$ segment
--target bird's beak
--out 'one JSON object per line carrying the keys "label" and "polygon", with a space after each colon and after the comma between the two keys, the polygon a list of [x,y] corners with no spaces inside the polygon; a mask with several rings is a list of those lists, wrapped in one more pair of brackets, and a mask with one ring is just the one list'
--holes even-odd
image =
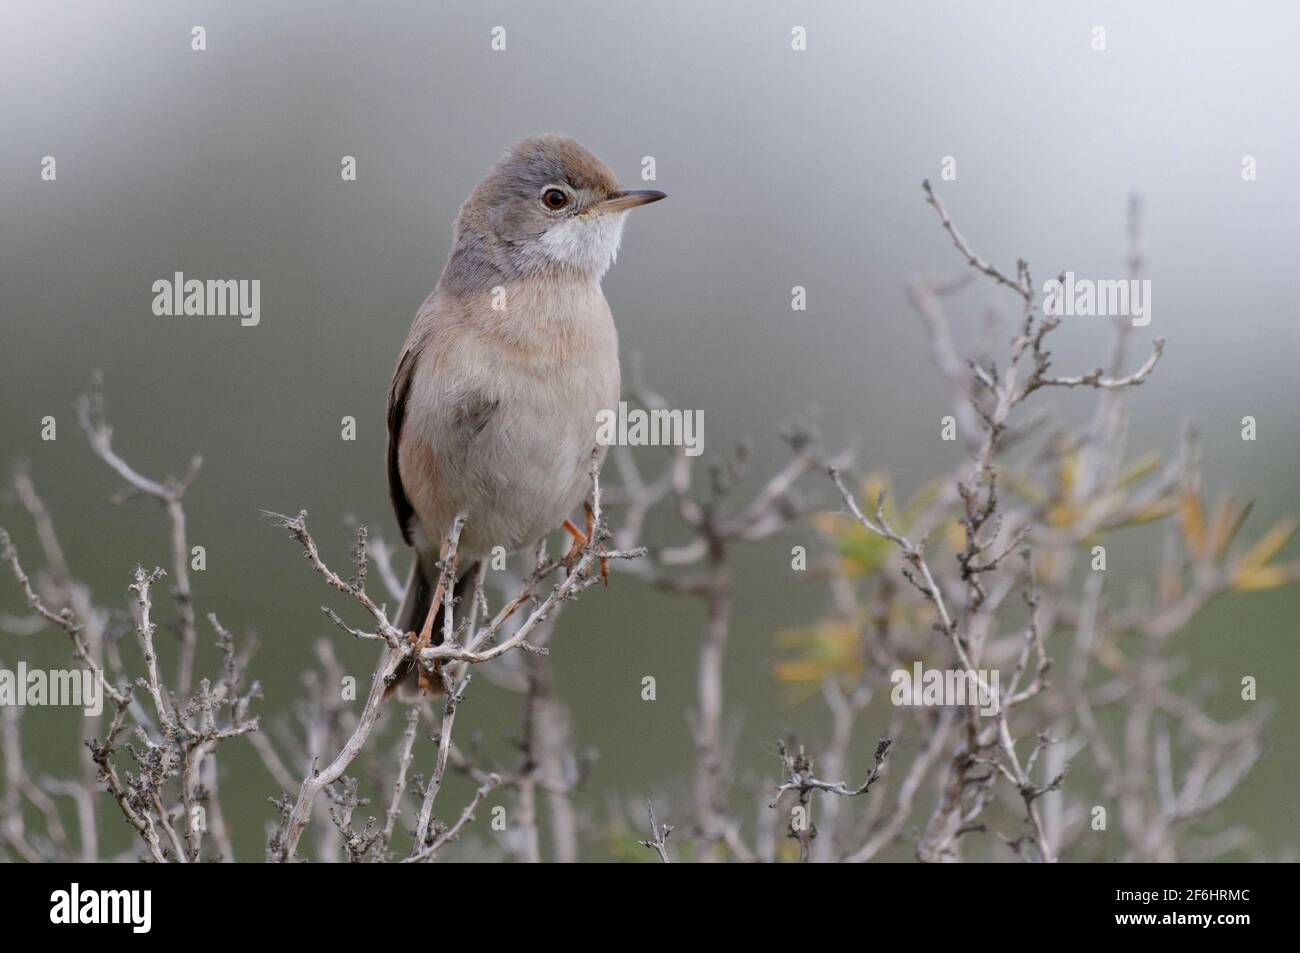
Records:
{"label": "bird's beak", "polygon": [[614,193],[607,199],[592,206],[590,211],[599,212],[608,212],[623,211],[658,201],[667,197],[665,192],[654,190],[632,190]]}

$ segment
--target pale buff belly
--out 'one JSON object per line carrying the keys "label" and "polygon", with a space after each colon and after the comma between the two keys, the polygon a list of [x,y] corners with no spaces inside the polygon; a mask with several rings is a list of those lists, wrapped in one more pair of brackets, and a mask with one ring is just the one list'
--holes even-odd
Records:
{"label": "pale buff belly", "polygon": [[[603,459],[604,449],[596,446],[597,416],[600,410],[615,407],[619,396],[617,344],[602,340],[539,373],[479,353],[450,360],[415,384],[424,412],[409,414],[401,454],[403,480],[415,511],[415,543],[422,552],[434,554],[460,512],[468,517],[460,541],[462,565],[488,556],[499,546],[508,554],[531,547],[574,515],[591,489],[590,472],[593,450]],[[488,397],[497,403],[478,432],[469,432],[454,410],[470,394]],[[417,468],[426,476],[420,480],[409,479]]]}

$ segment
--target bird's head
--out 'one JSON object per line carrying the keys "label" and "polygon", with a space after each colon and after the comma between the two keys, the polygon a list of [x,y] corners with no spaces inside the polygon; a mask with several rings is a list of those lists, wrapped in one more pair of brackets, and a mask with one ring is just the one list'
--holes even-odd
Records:
{"label": "bird's head", "polygon": [[[457,217],[455,243],[448,277],[472,286],[553,271],[572,271],[601,278],[616,258],[627,210],[665,198],[665,193],[653,190],[623,191],[609,166],[572,138],[548,133],[524,139],[512,146],[474,189]],[[451,275],[459,260],[461,275]],[[497,279],[486,273],[496,271]]]}

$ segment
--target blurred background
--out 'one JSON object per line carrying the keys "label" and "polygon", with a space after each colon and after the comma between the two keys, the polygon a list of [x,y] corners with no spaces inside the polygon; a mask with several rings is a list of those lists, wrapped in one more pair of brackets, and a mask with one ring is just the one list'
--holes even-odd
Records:
{"label": "blurred background", "polygon": [[[187,499],[191,542],[207,547],[208,569],[194,578],[198,609],[262,641],[252,672],[265,683],[264,723],[288,717],[315,637],[335,637],[339,656],[364,685],[375,653],[334,631],[317,608],[326,594],[290,541],[258,512],[308,510],[317,540],[340,569],[351,549],[350,517],[396,541],[383,472],[385,389],[414,311],[438,278],[459,203],[508,143],[536,131],[568,132],[605,159],[630,188],[650,155],[669,201],[631,216],[619,262],[605,280],[627,362],[639,354],[647,381],[676,407],[704,409],[707,454],[749,440],[759,474],[783,461],[779,423],[813,406],[828,444],[856,443],[862,467],[888,470],[901,494],[955,465],[960,448],[937,439],[949,403],[901,289],[910,276],[953,273],[961,264],[919,190],[928,176],[977,250],[1008,269],[1023,255],[1037,275],[1124,276],[1126,201],[1141,195],[1153,322],[1135,333],[1135,355],[1156,335],[1169,338],[1164,362],[1131,402],[1135,447],[1172,450],[1186,418],[1202,430],[1208,496],[1226,489],[1256,501],[1248,538],[1300,507],[1296,265],[1300,154],[1300,6],[1276,4],[1234,9],[1202,3],[541,2],[2,3],[0,39],[0,469],[28,460],[75,570],[106,604],[122,605],[131,568],[167,562],[163,512],[149,501],[110,504],[118,482],[90,455],[71,408],[100,369],[118,449],[146,474],[179,473],[196,451],[206,463]],[[693,756],[685,713],[693,703],[699,607],[654,595],[622,577],[565,611],[552,655],[557,693],[571,705],[575,738],[601,756],[581,803],[593,809],[686,785]],[[1300,589],[1219,600],[1183,637],[1190,658],[1231,700],[1244,673],[1277,708],[1264,758],[1221,813],[1276,841],[1300,828],[1296,626]],[[775,631],[820,613],[826,594],[818,582],[789,580],[789,537],[747,555],[727,664],[727,698],[742,772],[776,773],[772,742],[789,728],[814,741],[825,726],[818,706],[786,707],[771,683]],[[262,319],[154,317],[151,284],[173,275],[260,279]],[[260,858],[275,785],[253,756],[228,758],[223,801],[242,859]],[[82,756],[77,715],[43,709],[24,720],[42,769],[64,769]],[[477,681],[461,717],[498,748],[517,721],[517,699]],[[1090,371],[1106,354],[1107,323],[1082,319],[1062,328],[1054,348],[1061,373]],[[59,667],[68,656],[64,637],[49,634],[0,644],[0,660]],[[1157,540],[1137,535],[1111,558],[1136,588],[1153,577]],[[35,555],[28,518],[6,498],[0,516],[22,550]],[[981,282],[953,313],[971,327],[998,294]],[[1083,394],[1045,394],[1067,418],[1092,406]],[[22,610],[12,579],[0,579],[0,610]],[[643,675],[658,677],[658,702],[640,701]],[[1258,441],[1240,440],[1242,416],[1258,418]],[[43,416],[58,418],[58,440],[39,439]],[[342,156],[357,157],[357,181],[340,180]],[[357,418],[357,441],[340,441],[342,416]],[[790,310],[793,285],[807,288],[807,311]],[[807,28],[807,51],[791,51],[793,26]],[[206,28],[207,51],[190,50],[193,26]],[[956,181],[940,181],[942,157],[956,158]],[[1258,180],[1242,181],[1242,157],[1256,157]],[[57,181],[41,181],[44,155],[57,159]],[[489,46],[496,25],[506,27],[506,52]],[[1092,49],[1095,26],[1105,27],[1106,50]]]}

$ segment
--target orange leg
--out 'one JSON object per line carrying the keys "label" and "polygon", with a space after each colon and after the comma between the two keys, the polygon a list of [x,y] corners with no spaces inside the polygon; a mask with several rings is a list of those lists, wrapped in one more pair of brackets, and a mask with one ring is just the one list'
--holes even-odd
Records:
{"label": "orange leg", "polygon": [[[584,502],[587,529],[585,533],[578,529],[570,520],[566,519],[563,525],[564,529],[574,537],[574,543],[562,561],[566,568],[571,569],[581,555],[582,548],[587,545],[592,536],[594,527],[594,514],[590,504]],[[608,560],[602,556],[600,560],[600,568],[603,585],[608,585]]]}
{"label": "orange leg", "polygon": [[[432,598],[429,611],[419,634],[415,641],[415,655],[418,673],[419,688],[422,694],[429,694],[436,690],[430,679],[429,674],[418,662],[419,652],[432,644],[434,622],[445,597],[444,585],[442,581],[443,575],[440,571],[439,580]],[[440,554],[441,559],[446,559],[447,546],[444,541]],[[440,662],[435,662],[434,668],[437,673],[441,668]],[[453,578],[457,566],[453,562],[452,571]]]}
{"label": "orange leg", "polygon": [[570,568],[577,562],[583,548],[588,541],[589,536],[585,534],[570,520],[566,519],[562,527],[573,537],[574,542],[562,560],[566,568]]}

